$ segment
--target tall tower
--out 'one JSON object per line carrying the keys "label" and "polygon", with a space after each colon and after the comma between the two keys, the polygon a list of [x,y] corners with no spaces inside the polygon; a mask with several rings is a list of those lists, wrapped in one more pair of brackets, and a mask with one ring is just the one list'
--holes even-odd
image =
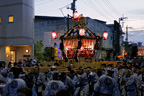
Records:
{"label": "tall tower", "polygon": [[28,58],[32,58],[33,56],[33,35],[34,29],[33,31],[34,23],[34,0],[0,0],[0,60],[4,60],[8,63],[9,62],[18,62],[20,58],[21,59]]}

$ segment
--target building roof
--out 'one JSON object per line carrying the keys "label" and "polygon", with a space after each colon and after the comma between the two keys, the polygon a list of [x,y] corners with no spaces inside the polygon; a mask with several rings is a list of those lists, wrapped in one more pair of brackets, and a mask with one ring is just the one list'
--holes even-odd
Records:
{"label": "building roof", "polygon": [[108,27],[114,27],[114,24],[107,24]]}
{"label": "building roof", "polygon": [[54,20],[65,19],[67,17],[60,17],[48,16],[35,16],[35,20]]}
{"label": "building roof", "polygon": [[[48,16],[35,16],[35,20],[54,20],[65,19],[67,17],[60,17]],[[96,19],[92,19],[94,20],[101,23],[105,23],[107,22],[100,20]],[[91,19],[93,18],[87,17],[85,18],[90,19]]]}
{"label": "building roof", "polygon": [[99,20],[97,19],[93,19],[89,17],[85,17],[88,19],[91,19],[96,21],[100,23],[106,23],[106,21]]}

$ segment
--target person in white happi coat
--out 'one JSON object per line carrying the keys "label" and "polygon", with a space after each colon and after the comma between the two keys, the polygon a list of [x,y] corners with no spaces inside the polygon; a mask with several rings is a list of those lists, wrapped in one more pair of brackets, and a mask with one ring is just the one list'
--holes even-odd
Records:
{"label": "person in white happi coat", "polygon": [[125,86],[125,96],[136,96],[137,92],[136,94],[137,88],[136,83],[134,75],[132,75],[132,71],[130,69],[126,69],[125,73],[126,71],[126,73],[124,77],[122,77],[122,83],[121,84]]}
{"label": "person in white happi coat", "polygon": [[44,96],[55,96],[58,91],[61,90],[65,90],[66,88],[64,84],[60,79],[59,81],[59,72],[58,74],[57,72],[53,74],[53,80],[49,81],[46,86]]}
{"label": "person in white happi coat", "polygon": [[46,78],[48,83],[50,80],[53,80],[53,75],[55,72],[59,72],[56,70],[56,66],[51,66],[51,70],[48,72]]}
{"label": "person in white happi coat", "polygon": [[33,96],[42,96],[42,92],[43,88],[45,85],[45,78],[43,73],[39,72],[39,67],[35,67],[34,71],[35,71],[33,78],[33,82],[34,82],[32,90],[33,92]]}
{"label": "person in white happi coat", "polygon": [[68,90],[71,94],[73,92],[74,88],[74,83],[72,79],[68,76],[67,76],[65,72],[62,72],[60,76],[61,81],[63,82],[66,88],[66,90]]}
{"label": "person in white happi coat", "polygon": [[16,68],[13,70],[14,78],[8,80],[4,89],[3,94],[2,96],[17,96],[17,89],[24,87],[26,87],[26,85],[25,81],[19,78],[19,74],[18,70],[20,69]]}
{"label": "person in white happi coat", "polygon": [[117,83],[113,77],[112,79],[113,72],[114,74],[114,69],[112,69],[108,68],[107,70],[107,74],[106,75],[102,75],[98,80],[97,82],[94,86],[95,96],[97,96],[99,93],[99,96],[120,96],[120,94]]}
{"label": "person in white happi coat", "polygon": [[97,73],[93,72],[92,71],[91,67],[87,67],[87,69],[86,69],[89,81],[89,88],[90,86],[89,90],[91,95],[93,94],[94,90],[94,84],[98,81],[98,77]]}
{"label": "person in white happi coat", "polygon": [[139,93],[138,95],[140,96],[144,96],[144,70],[141,70],[141,74],[138,76],[137,81],[138,94]]}
{"label": "person in white happi coat", "polygon": [[78,85],[80,86],[78,91],[78,89],[76,90],[77,92],[76,93],[80,94],[75,96],[89,96],[89,80],[88,75],[86,72],[85,73],[83,68],[80,68],[80,73],[81,71],[80,75],[81,74],[79,77],[80,84]]}

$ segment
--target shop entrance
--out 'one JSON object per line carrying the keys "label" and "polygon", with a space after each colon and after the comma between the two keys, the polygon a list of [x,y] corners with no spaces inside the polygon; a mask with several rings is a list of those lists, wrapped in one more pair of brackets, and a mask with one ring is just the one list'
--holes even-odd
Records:
{"label": "shop entrance", "polygon": [[11,55],[10,59],[11,57],[11,63],[14,64],[16,58],[15,57],[15,51],[10,51],[10,57]]}

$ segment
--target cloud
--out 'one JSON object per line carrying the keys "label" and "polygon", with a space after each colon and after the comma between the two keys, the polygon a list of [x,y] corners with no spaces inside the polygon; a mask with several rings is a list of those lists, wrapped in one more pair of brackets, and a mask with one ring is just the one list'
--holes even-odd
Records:
{"label": "cloud", "polygon": [[144,15],[144,8],[140,8],[142,9],[137,9],[127,11],[131,14],[135,14]]}

